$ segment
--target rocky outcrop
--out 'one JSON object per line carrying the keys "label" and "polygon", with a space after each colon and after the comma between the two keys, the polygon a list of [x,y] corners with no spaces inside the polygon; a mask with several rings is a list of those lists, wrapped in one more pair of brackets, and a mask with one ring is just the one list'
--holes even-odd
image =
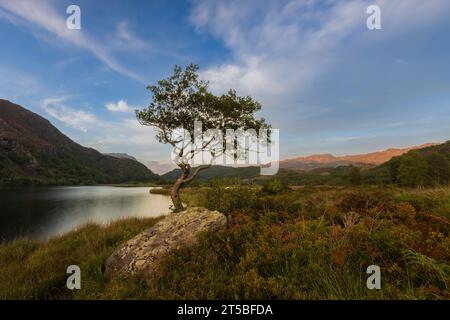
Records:
{"label": "rocky outcrop", "polygon": [[200,233],[207,232],[216,231],[226,226],[226,220],[225,216],[217,211],[211,211],[204,208],[193,207],[178,213],[172,213],[149,229],[141,233],[124,244],[107,259],[105,266],[105,274],[108,278],[112,278],[120,274],[125,276],[134,274],[139,272],[143,272],[151,278],[157,269],[159,263],[170,251],[186,246],[190,246],[196,243]]}

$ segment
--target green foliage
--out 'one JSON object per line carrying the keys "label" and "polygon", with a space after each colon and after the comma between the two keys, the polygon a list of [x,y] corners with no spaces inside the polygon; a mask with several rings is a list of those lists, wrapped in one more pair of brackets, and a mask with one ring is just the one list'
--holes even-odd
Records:
{"label": "green foliage", "polygon": [[[392,188],[360,188],[349,190],[315,188],[307,189],[301,188],[274,195],[259,196],[258,204],[249,201],[247,206],[231,210],[231,227],[223,232],[207,235],[197,246],[173,252],[163,264],[159,281],[149,287],[149,296],[153,298],[178,299],[395,299],[448,299],[450,248],[449,225],[433,218],[427,210],[418,210],[406,200],[405,193],[421,198],[423,194]],[[382,291],[367,290],[365,283],[367,265],[378,264],[382,271]],[[195,197],[195,206],[210,201],[207,189],[185,190],[194,194],[205,193],[206,197]],[[443,201],[447,194],[436,195],[435,201]],[[297,206],[285,205],[295,200],[299,202]]]}
{"label": "green foliage", "polygon": [[102,154],[93,149],[83,147],[71,140],[60,132],[45,119],[19,106],[0,99],[0,122],[7,124],[2,127],[2,142],[0,146],[0,185],[24,186],[31,185],[67,185],[90,184],[105,184],[129,182],[153,182],[158,180],[158,176],[153,173],[141,163],[128,159],[121,159]]}
{"label": "green foliage", "polygon": [[[355,188],[323,187],[290,188],[277,193],[265,193],[259,186],[241,184],[238,180],[223,182],[216,180],[203,187],[184,189],[183,200],[189,204],[221,210],[230,217],[229,229],[202,235],[197,245],[176,250],[169,254],[161,264],[155,281],[147,283],[144,274],[108,282],[101,271],[105,260],[118,245],[154,223],[154,219],[144,220],[132,219],[116,222],[106,228],[90,225],[44,243],[19,240],[13,243],[0,245],[0,298],[93,299],[364,299],[449,299],[450,271],[450,223],[448,213],[442,214],[449,205],[450,188],[412,190],[395,187],[359,187]],[[65,289],[65,268],[70,264],[81,265],[83,280],[82,290],[73,292]],[[382,272],[382,290],[372,290],[366,288],[366,267],[373,264],[379,265]]]}
{"label": "green foliage", "polygon": [[[201,171],[210,168],[214,160],[222,156],[227,149],[227,153],[236,159],[242,157],[242,153],[249,149],[235,136],[232,141],[233,149],[227,148],[227,140],[222,137],[229,130],[251,130],[255,132],[270,128],[264,118],[257,118],[255,114],[261,109],[261,105],[249,96],[243,97],[238,96],[235,91],[230,89],[227,94],[216,96],[208,89],[208,82],[199,79],[198,65],[190,64],[183,70],[180,66],[175,66],[173,75],[165,79],[160,80],[157,85],[148,87],[153,97],[151,104],[145,109],[136,111],[136,116],[141,124],[154,127],[157,131],[156,137],[159,142],[171,145],[176,156],[174,160],[180,169],[179,173],[175,179],[172,195],[173,211],[183,211],[183,205],[179,196],[179,190],[190,184]],[[191,172],[193,159],[202,152],[207,152],[211,155],[210,163],[204,163]],[[203,136],[201,141],[193,141],[199,133]],[[213,130],[220,135],[208,134],[209,130]],[[201,127],[197,129],[197,122],[201,122]],[[267,138],[270,142],[270,133]]]}
{"label": "green foliage", "polygon": [[361,172],[360,168],[352,166],[351,170],[349,174],[349,183],[354,186],[360,185],[362,180]]}
{"label": "green foliage", "polygon": [[253,207],[258,200],[258,190],[255,188],[248,187],[241,185],[240,180],[235,180],[235,183],[231,185],[224,184],[221,180],[215,179],[208,184],[208,187],[206,187],[204,199],[202,203],[203,206],[211,210],[217,210],[223,213],[227,216],[234,210]]}
{"label": "green foliage", "polygon": [[[119,245],[133,236],[156,223],[158,219],[152,218],[142,219],[133,218],[129,219],[116,221],[105,227],[89,224],[65,235],[54,238],[45,243],[41,243],[23,239],[19,239],[9,244],[0,244],[0,299],[73,299],[82,298],[93,299],[113,297],[118,298],[119,293],[115,291],[118,285],[116,282],[108,283],[102,272],[105,260],[115,249]],[[66,268],[71,264],[79,265],[82,271],[82,289],[73,291],[66,289]]]}
{"label": "green foliage", "polygon": [[[158,130],[156,137],[160,143],[175,145],[179,138],[175,130],[184,129],[194,138],[194,121],[201,121],[203,130],[217,129],[224,133],[226,129],[251,129],[258,130],[270,127],[263,118],[257,119],[254,114],[261,110],[261,105],[249,96],[243,97],[238,96],[234,90],[220,96],[216,96],[209,91],[208,82],[199,79],[198,71],[199,67],[190,63],[184,70],[179,66],[175,66],[173,75],[165,79],[158,81],[158,85],[148,86],[153,98],[148,108],[136,111],[136,115],[141,124],[152,126]],[[186,156],[182,152],[180,157]]]}
{"label": "green foliage", "polygon": [[433,153],[425,157],[428,165],[428,175],[430,180],[432,184],[439,185],[446,185],[449,183],[450,175],[450,161],[449,156],[441,153]]}
{"label": "green foliage", "polygon": [[448,185],[450,181],[450,141],[443,144],[423,149],[409,151],[408,153],[398,157],[395,157],[386,163],[370,171],[367,177],[370,182],[394,183],[403,186],[415,187],[420,186],[429,186]]}
{"label": "green foliage", "polygon": [[422,186],[427,184],[427,163],[425,159],[416,151],[411,151],[402,157],[399,167],[399,170],[397,178],[400,184],[406,186]]}
{"label": "green foliage", "polygon": [[286,187],[282,184],[280,180],[275,178],[275,179],[272,180],[263,184],[262,191],[267,194],[276,194],[280,193],[286,189]]}
{"label": "green foliage", "polygon": [[[260,169],[256,167],[242,168],[236,168],[213,166],[208,173],[201,173],[198,177],[200,181],[208,181],[214,176],[233,178],[239,178],[243,181],[264,185],[275,179],[279,180],[283,185],[321,186],[344,186],[377,185],[395,184],[407,187],[430,186],[448,185],[450,181],[450,141],[443,144],[418,150],[414,150],[404,155],[396,157],[377,167],[370,167],[342,166],[334,168],[320,168],[307,171],[281,169],[275,177],[265,177],[259,176]],[[174,171],[161,176],[168,181],[173,181],[180,172]]]}

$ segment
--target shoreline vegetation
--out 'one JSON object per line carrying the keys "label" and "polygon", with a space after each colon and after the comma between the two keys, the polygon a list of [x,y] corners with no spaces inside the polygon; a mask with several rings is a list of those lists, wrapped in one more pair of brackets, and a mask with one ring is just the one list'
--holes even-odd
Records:
{"label": "shoreline vegetation", "polygon": [[[232,187],[217,179],[204,186],[185,188],[182,193],[182,200],[190,206],[201,206],[222,212],[229,218],[230,224],[228,229],[212,234],[203,234],[196,246],[173,251],[161,264],[156,281],[150,285],[142,274],[130,278],[107,281],[103,273],[104,262],[118,246],[156,223],[161,218],[129,219],[115,221],[106,226],[90,224],[44,242],[21,239],[0,245],[0,299],[450,299],[450,187],[425,188],[375,187],[310,187],[292,188],[279,183],[269,183],[261,187],[235,183]],[[82,289],[71,291],[66,288],[66,267],[72,264],[79,265],[82,271]],[[382,274],[382,290],[368,290],[366,286],[366,268],[371,264],[380,265]]]}
{"label": "shoreline vegetation", "polygon": [[162,187],[158,186],[159,187],[151,188],[149,191],[149,193],[153,194],[164,195],[170,196],[171,190],[171,186],[166,186]]}
{"label": "shoreline vegetation", "polygon": [[41,184],[19,185],[7,185],[9,184],[4,185],[0,184],[0,189],[3,188],[31,188],[52,187],[78,187],[76,186],[85,187],[106,186],[127,188],[128,187],[132,188],[133,187],[140,187],[159,188],[162,186],[166,186],[153,182],[131,182],[127,183],[120,183],[98,184]]}

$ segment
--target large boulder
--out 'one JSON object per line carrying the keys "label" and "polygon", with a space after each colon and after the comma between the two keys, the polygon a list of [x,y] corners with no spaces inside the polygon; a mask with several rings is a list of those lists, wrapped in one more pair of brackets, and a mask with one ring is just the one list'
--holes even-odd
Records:
{"label": "large boulder", "polygon": [[197,242],[199,234],[203,232],[207,232],[216,231],[226,226],[226,220],[225,216],[217,211],[211,211],[204,208],[194,207],[178,213],[172,213],[149,229],[139,234],[135,237],[124,244],[117,250],[106,260],[105,269],[105,274],[108,278],[112,278],[120,274],[125,276],[143,272],[148,276],[152,277],[157,269],[159,263],[166,254],[172,250],[187,246],[191,246]]}

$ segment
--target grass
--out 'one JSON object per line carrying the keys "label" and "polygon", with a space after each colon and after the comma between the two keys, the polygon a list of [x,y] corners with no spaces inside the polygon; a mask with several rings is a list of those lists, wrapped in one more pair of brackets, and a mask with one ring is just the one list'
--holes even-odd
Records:
{"label": "grass", "polygon": [[[13,243],[0,245],[0,298],[39,299],[324,299],[449,299],[450,272],[449,267],[450,261],[449,188],[429,189],[409,189],[390,187],[335,188],[331,187],[279,188],[265,188],[237,185],[231,188],[215,183],[210,186],[186,189],[182,196],[185,203],[219,210],[229,217],[230,224],[227,230],[203,235],[196,246],[173,251],[162,263],[155,281],[147,285],[144,275],[107,282],[102,271],[104,261],[118,245],[155,223],[157,219],[129,219],[115,222],[106,227],[90,225],[44,243],[20,240]],[[82,271],[82,289],[73,292],[65,289],[66,269],[69,264],[78,264]],[[366,289],[367,267],[373,264],[379,265],[382,273],[382,290],[370,290]]]}
{"label": "grass", "polygon": [[[116,221],[104,227],[94,224],[88,224],[62,236],[53,238],[43,243],[22,239],[17,240],[11,243],[0,245],[0,299],[65,299],[80,298],[84,299],[125,298],[121,294],[121,289],[118,283],[108,283],[103,275],[103,266],[106,259],[119,245],[143,230],[150,227],[158,221],[157,217],[143,219],[131,218]],[[66,270],[68,265],[79,265],[82,271],[82,290],[69,291],[66,287]]]}

